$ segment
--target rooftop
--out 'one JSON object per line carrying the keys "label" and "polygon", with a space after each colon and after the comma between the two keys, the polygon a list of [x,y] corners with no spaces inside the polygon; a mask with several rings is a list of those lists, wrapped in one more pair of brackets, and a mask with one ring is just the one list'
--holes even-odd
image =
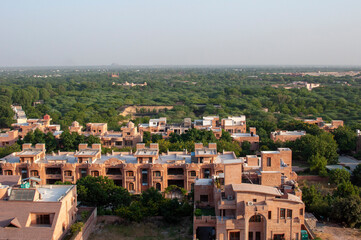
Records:
{"label": "rooftop", "polygon": [[281,196],[282,194],[277,188],[268,186],[253,184],[241,183],[243,184],[231,184],[232,186],[233,191],[238,192],[252,192],[269,194],[270,195]]}

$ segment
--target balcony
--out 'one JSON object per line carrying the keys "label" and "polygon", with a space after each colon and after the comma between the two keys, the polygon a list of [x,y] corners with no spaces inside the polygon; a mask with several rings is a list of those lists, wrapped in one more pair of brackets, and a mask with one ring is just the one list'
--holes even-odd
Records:
{"label": "balcony", "polygon": [[168,175],[168,179],[171,180],[184,180],[184,177],[186,176],[182,175]]}
{"label": "balcony", "polygon": [[61,179],[62,177],[62,175],[60,174],[46,174],[46,178],[49,179]]}
{"label": "balcony", "polygon": [[217,220],[216,216],[194,216],[194,224],[201,225],[216,225],[217,221]]}
{"label": "balcony", "polygon": [[162,182],[163,181],[163,177],[161,176],[153,176],[153,181],[156,182]]}
{"label": "balcony", "polygon": [[74,176],[64,176],[64,181],[73,182],[74,180]]}
{"label": "balcony", "polygon": [[126,176],[126,180],[129,181],[130,181],[134,182],[135,180],[135,176]]}
{"label": "balcony", "polygon": [[221,209],[235,209],[236,207],[236,201],[235,199],[231,200],[225,199],[221,199],[223,200],[218,201],[218,208]]}

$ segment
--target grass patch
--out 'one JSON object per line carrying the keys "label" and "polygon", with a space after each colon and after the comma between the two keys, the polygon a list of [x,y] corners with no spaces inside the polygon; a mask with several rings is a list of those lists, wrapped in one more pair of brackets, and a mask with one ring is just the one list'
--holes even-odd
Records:
{"label": "grass patch", "polygon": [[180,224],[174,225],[170,225],[166,224],[161,221],[154,221],[138,223],[122,224],[103,224],[99,223],[95,231],[90,236],[89,240],[101,240],[105,239],[120,240],[164,240],[168,239],[173,240],[186,240],[192,239],[192,235],[190,235],[189,228],[191,222],[189,218],[185,218]]}

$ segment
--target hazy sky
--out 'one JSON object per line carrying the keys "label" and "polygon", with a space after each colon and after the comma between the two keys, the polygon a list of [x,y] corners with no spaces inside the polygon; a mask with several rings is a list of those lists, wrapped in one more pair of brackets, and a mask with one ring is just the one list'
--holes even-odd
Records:
{"label": "hazy sky", "polygon": [[355,0],[189,0],[113,0],[56,0],[0,0],[0,66],[43,66],[66,65],[107,65],[113,63],[124,65],[217,65],[230,64],[234,65],[285,64],[361,65],[361,0]]}

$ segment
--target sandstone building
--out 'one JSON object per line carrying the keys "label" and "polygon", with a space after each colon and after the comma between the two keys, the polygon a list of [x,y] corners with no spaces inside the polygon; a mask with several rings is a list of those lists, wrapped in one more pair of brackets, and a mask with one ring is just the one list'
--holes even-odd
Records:
{"label": "sandstone building", "polygon": [[304,131],[288,131],[278,130],[280,131],[271,132],[270,136],[271,140],[276,141],[284,142],[289,141],[294,141],[297,139],[301,138],[301,137],[306,135],[306,132]]}
{"label": "sandstone building", "polygon": [[62,239],[69,230],[71,225],[75,222],[77,209],[77,194],[75,185],[38,185],[23,183],[20,188],[18,185],[5,185],[3,180],[5,176],[0,176],[0,239],[14,239],[25,240],[29,239],[40,240],[55,240]]}

